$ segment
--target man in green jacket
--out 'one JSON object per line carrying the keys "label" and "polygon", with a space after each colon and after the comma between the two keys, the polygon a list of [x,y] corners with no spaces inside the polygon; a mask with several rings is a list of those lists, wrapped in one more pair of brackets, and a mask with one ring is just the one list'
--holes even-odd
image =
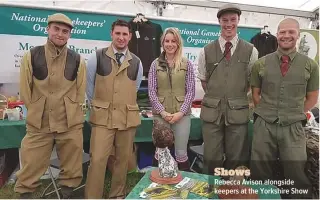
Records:
{"label": "man in green jacket", "polygon": [[[319,90],[319,68],[315,61],[304,55],[297,52],[296,45],[300,33],[299,23],[294,19],[288,18],[283,20],[279,24],[277,34],[277,38],[279,46],[277,51],[259,59],[252,68],[251,81],[253,100],[256,107],[255,112],[254,132],[252,148],[251,163],[251,178],[263,180],[273,179],[273,164],[280,158],[285,179],[289,179],[293,180],[294,184],[289,186],[289,195],[295,198],[310,197],[311,193],[311,185],[304,171],[305,165],[307,159],[306,146],[306,140],[302,123],[306,118],[305,113],[311,109],[317,102]],[[292,188],[309,190],[307,194],[296,194]]]}
{"label": "man in green jacket", "polygon": [[258,58],[258,52],[254,46],[240,38],[237,33],[237,29],[240,19],[241,11],[238,6],[231,4],[227,4],[221,8],[217,14],[221,28],[221,36],[216,40],[208,44],[200,51],[198,65],[199,73],[198,77],[201,81],[205,94],[202,103],[201,113],[200,116],[203,122],[202,131],[204,142],[204,163],[203,172],[207,174],[214,174],[214,169],[224,167],[228,169],[234,169],[240,166],[248,164],[249,160],[248,126],[249,118],[249,102],[247,97],[247,93],[250,88],[249,80],[251,67]]}

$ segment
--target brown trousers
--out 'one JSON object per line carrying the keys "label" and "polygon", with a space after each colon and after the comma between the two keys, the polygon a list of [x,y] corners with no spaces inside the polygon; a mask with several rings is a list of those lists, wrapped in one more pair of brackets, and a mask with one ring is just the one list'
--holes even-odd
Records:
{"label": "brown trousers", "polygon": [[34,192],[40,184],[38,181],[48,168],[50,163],[50,159],[54,143],[55,142],[58,157],[61,164],[59,178],[59,186],[76,187],[81,183],[83,175],[82,166],[83,138],[82,128],[80,129],[74,130],[62,133],[47,133],[27,132],[21,143],[21,160],[22,168],[17,173],[17,181],[15,187],[15,192],[21,193]]}
{"label": "brown trousers", "polygon": [[112,150],[113,146],[115,146],[115,158],[116,156],[115,165],[112,174],[112,178],[111,187],[109,195],[109,198],[117,198],[119,197],[124,198],[125,193],[128,163],[129,157],[133,147],[133,143],[136,131],[136,128],[130,128],[130,129],[121,131],[116,129],[108,129],[103,127],[99,127],[93,126],[91,131],[90,152],[91,159],[86,181],[85,194],[85,198],[90,199],[99,199],[103,198],[104,186],[105,175],[107,163]]}

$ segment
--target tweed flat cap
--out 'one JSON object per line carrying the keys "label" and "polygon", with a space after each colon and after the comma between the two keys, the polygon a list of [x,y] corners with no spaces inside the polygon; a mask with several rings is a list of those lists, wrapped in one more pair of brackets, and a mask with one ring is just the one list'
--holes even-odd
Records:
{"label": "tweed flat cap", "polygon": [[56,13],[54,14],[49,16],[48,19],[48,24],[53,22],[62,23],[66,25],[70,26],[70,28],[73,28],[73,25],[71,19],[65,15],[61,13]]}
{"label": "tweed flat cap", "polygon": [[226,12],[232,12],[237,13],[240,17],[241,13],[241,10],[237,5],[228,3],[229,4],[226,4],[220,8],[217,14],[217,18],[220,18],[222,14],[224,14]]}

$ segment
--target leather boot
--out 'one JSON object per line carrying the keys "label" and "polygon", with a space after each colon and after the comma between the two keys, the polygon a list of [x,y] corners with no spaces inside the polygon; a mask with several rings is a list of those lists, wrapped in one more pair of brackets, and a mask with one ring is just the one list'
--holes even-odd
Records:
{"label": "leather boot", "polygon": [[188,159],[187,161],[183,162],[176,162],[178,163],[178,167],[180,171],[185,171],[190,172],[190,163]]}
{"label": "leather boot", "polygon": [[70,199],[72,197],[73,189],[72,187],[65,186],[61,186],[61,190],[62,198],[65,199]]}
{"label": "leather boot", "polygon": [[158,167],[158,160],[155,159],[155,157],[153,157],[152,164],[153,167]]}
{"label": "leather boot", "polygon": [[26,192],[28,193],[21,193],[20,195],[20,199],[32,199],[32,193],[30,192]]}

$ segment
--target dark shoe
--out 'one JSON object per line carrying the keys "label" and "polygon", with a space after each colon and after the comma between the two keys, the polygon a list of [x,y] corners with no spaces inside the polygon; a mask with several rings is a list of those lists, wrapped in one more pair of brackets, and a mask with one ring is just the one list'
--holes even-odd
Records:
{"label": "dark shoe", "polygon": [[178,163],[178,167],[180,171],[185,171],[190,172],[190,163],[188,159],[187,161],[183,162],[176,162]]}
{"label": "dark shoe", "polygon": [[62,198],[65,199],[70,199],[72,197],[73,189],[72,187],[62,186],[61,185],[61,190]]}
{"label": "dark shoe", "polygon": [[158,160],[156,160],[153,156],[152,165],[154,167],[158,167],[159,163],[158,165]]}
{"label": "dark shoe", "polygon": [[21,193],[20,195],[20,199],[32,199],[32,193],[30,192],[26,193]]}

